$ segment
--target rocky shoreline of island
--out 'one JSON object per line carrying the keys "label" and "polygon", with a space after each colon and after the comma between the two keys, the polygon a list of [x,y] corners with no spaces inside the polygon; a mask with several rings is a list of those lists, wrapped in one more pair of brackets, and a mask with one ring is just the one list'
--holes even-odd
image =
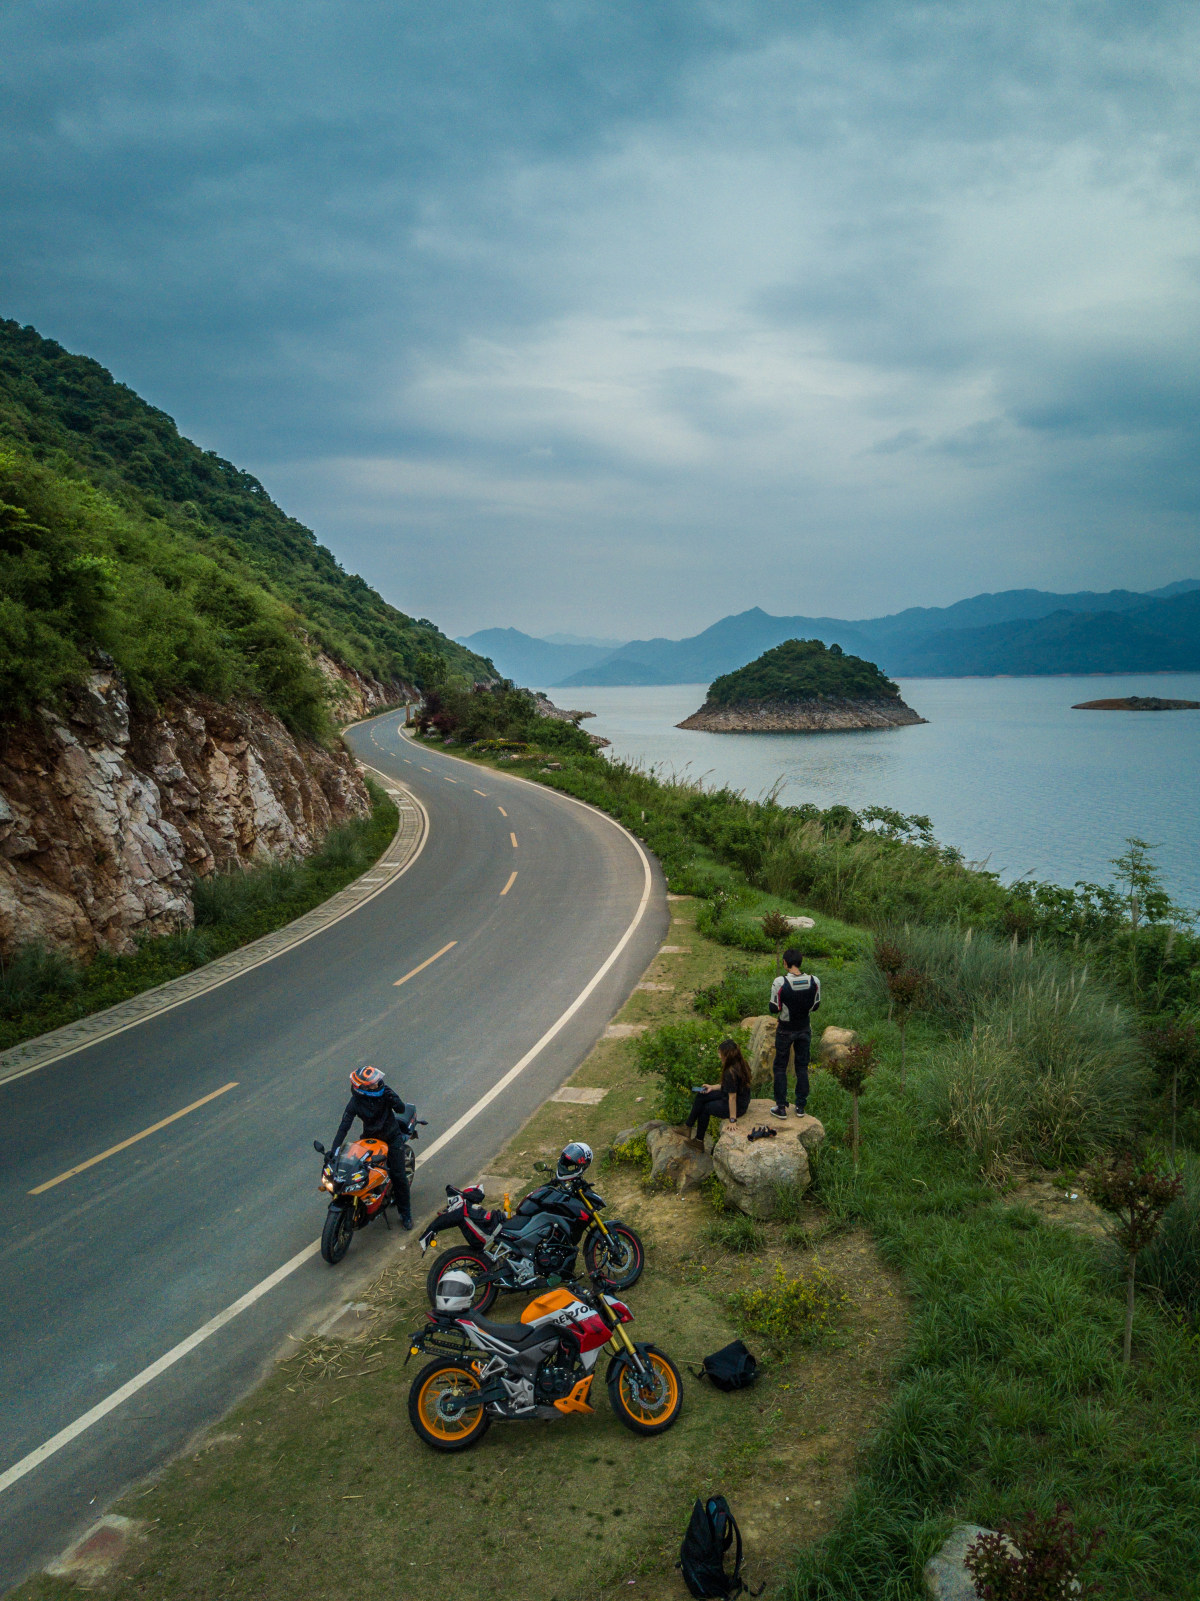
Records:
{"label": "rocky shoreline of island", "polygon": [[850,731],[870,729],[882,729],[922,724],[927,721],[896,696],[883,699],[853,699],[833,697],[817,697],[803,700],[769,699],[721,704],[709,702],[676,726],[682,729],[729,733]]}
{"label": "rocky shoreline of island", "polygon": [[1200,709],[1200,701],[1164,698],[1156,696],[1129,696],[1124,697],[1099,699],[1073,705],[1072,709],[1096,710],[1161,711],[1193,709]]}

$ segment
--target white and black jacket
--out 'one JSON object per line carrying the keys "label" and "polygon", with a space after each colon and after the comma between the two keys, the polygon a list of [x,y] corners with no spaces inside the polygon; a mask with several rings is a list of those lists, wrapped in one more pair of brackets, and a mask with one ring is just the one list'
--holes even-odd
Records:
{"label": "white and black jacket", "polygon": [[773,979],[769,1007],[770,1012],[779,1017],[779,1028],[790,1033],[808,1032],[810,1028],[810,1014],[818,1009],[820,1004],[820,983],[816,976],[804,973],[798,974],[789,973]]}

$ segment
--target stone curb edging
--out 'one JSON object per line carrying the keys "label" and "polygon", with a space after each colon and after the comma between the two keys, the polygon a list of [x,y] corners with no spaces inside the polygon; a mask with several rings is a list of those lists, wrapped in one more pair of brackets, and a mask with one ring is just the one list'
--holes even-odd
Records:
{"label": "stone curb edging", "polygon": [[428,816],[414,796],[397,780],[360,762],[378,781],[398,807],[398,828],[385,852],[358,879],[295,920],[187,974],[160,984],[135,996],[0,1052],[0,1083],[19,1078],[191,1000],[280,955],[333,924],[384,889],[415,860],[428,835]]}

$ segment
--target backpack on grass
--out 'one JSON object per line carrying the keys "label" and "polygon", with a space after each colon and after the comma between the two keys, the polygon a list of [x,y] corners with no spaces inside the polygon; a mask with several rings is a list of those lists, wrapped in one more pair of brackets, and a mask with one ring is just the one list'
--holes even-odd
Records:
{"label": "backpack on grass", "polygon": [[[751,1592],[740,1576],[743,1555],[740,1531],[725,1498],[718,1494],[705,1502],[697,1500],[694,1505],[677,1564],[690,1593],[698,1601],[721,1601],[743,1594],[760,1595],[764,1586]],[[733,1573],[728,1575],[725,1570],[725,1557],[731,1546],[735,1547]]]}
{"label": "backpack on grass", "polygon": [[693,1373],[696,1378],[708,1378],[717,1389],[728,1392],[747,1387],[757,1380],[757,1360],[741,1340],[737,1340],[711,1355],[704,1358],[700,1370]]}

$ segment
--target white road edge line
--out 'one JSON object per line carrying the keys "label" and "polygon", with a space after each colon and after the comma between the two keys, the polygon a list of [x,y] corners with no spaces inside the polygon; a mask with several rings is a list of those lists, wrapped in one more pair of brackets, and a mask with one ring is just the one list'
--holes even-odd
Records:
{"label": "white road edge line", "polygon": [[[0,1474],[0,1494],[92,1427],[256,1302],[320,1251],[320,1240],[313,1241],[249,1291],[84,1414]],[[602,966],[563,1014],[534,1045],[479,1101],[419,1155],[417,1166],[423,1165],[464,1129],[524,1071],[582,1007],[619,958],[640,925],[653,891],[651,864],[640,842],[614,818],[570,796],[561,796],[609,822],[632,842],[642,863],[644,874],[643,892],[634,918]]]}

